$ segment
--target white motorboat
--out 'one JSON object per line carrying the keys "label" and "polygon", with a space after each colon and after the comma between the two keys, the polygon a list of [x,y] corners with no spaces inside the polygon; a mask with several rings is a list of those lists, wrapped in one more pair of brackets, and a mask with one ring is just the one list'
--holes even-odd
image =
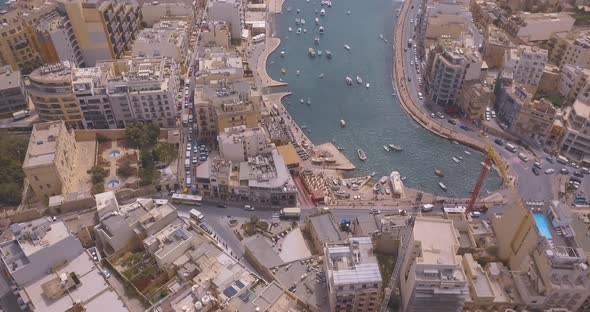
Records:
{"label": "white motorboat", "polygon": [[300,101],[301,104],[304,104],[305,102],[303,98],[301,98]]}
{"label": "white motorboat", "polygon": [[350,15],[351,13],[350,9],[348,12],[347,10],[347,15]]}
{"label": "white motorboat", "polygon": [[332,2],[329,0],[327,2],[328,7],[331,7],[332,6]]}
{"label": "white motorboat", "polygon": [[282,68],[281,71],[282,74],[286,74],[286,69],[284,68]]}
{"label": "white motorboat", "polygon": [[325,12],[326,14],[325,9],[322,8],[320,11],[320,15],[323,16],[325,16]]}
{"label": "white motorboat", "polygon": [[373,177],[376,175],[376,172],[372,172],[370,176]]}
{"label": "white motorboat", "polygon": [[305,29],[303,29],[303,33],[307,33],[307,30]]}
{"label": "white motorboat", "polygon": [[300,75],[300,70],[297,70],[296,73],[296,75]]}
{"label": "white motorboat", "polygon": [[439,169],[436,169],[435,172],[436,175],[440,177],[443,177],[444,175],[443,171]]}
{"label": "white motorboat", "polygon": [[362,80],[360,76],[356,76],[356,79],[357,83],[362,84],[363,81]]}
{"label": "white motorboat", "polygon": [[330,59],[332,58],[332,54],[330,50],[326,50],[325,53],[327,58]]}
{"label": "white motorboat", "polygon": [[314,39],[314,43],[317,45],[319,45],[320,41],[319,35],[318,37],[317,35]]}
{"label": "white motorboat", "polygon": [[321,50],[318,50],[317,53],[318,56],[322,56],[322,54],[323,54]]}
{"label": "white motorboat", "polygon": [[388,146],[389,146],[391,150],[396,151],[402,151],[402,148],[401,147],[394,144],[388,144]]}
{"label": "white motorboat", "polygon": [[390,150],[389,146],[385,145],[383,145],[384,150],[388,152],[390,152]]}
{"label": "white motorboat", "polygon": [[362,149],[357,149],[357,153],[360,160],[364,161],[368,158],[367,157],[365,153]]}
{"label": "white motorboat", "polygon": [[308,98],[307,102],[305,102],[309,105],[311,105],[311,99]]}
{"label": "white motorboat", "polygon": [[309,48],[308,51],[309,56],[311,57],[315,57],[316,53],[316,52],[313,48]]}
{"label": "white motorboat", "polygon": [[344,45],[344,48],[347,50],[351,50],[350,46],[346,45]]}
{"label": "white motorboat", "polygon": [[302,29],[300,28],[299,27],[296,31],[296,34],[301,34],[302,33]]}
{"label": "white motorboat", "polygon": [[383,34],[381,34],[379,35],[380,39],[384,40],[384,38]]}
{"label": "white motorboat", "polygon": [[292,32],[292,28],[290,26],[288,29],[289,32]]}
{"label": "white motorboat", "polygon": [[402,176],[400,179],[402,182],[408,179],[407,178],[406,176]]}
{"label": "white motorboat", "polygon": [[468,151],[464,151],[464,153],[468,155],[472,155],[472,153]]}
{"label": "white motorboat", "polygon": [[319,32],[320,34],[324,34],[325,30],[323,26],[320,26],[319,28]]}
{"label": "white motorboat", "polygon": [[315,20],[316,25],[319,25],[319,18],[316,17]]}
{"label": "white motorboat", "polygon": [[306,22],[305,19],[302,18],[300,21],[303,26]]}
{"label": "white motorboat", "polygon": [[297,9],[296,12],[299,13],[300,13],[300,9]]}
{"label": "white motorboat", "polygon": [[285,51],[281,51],[280,54],[281,57],[284,57],[285,55]]}
{"label": "white motorboat", "polygon": [[347,76],[345,80],[347,81],[345,82],[349,85],[352,85],[352,78],[351,78]]}
{"label": "white motorboat", "polygon": [[365,85],[367,89],[370,88],[370,83],[366,83],[366,85]]}
{"label": "white motorboat", "polygon": [[289,7],[287,8],[287,12],[289,12],[293,9],[290,7]]}
{"label": "white motorboat", "polygon": [[320,73],[318,76],[318,78],[323,78],[324,77],[324,73]]}
{"label": "white motorboat", "polygon": [[458,158],[454,157],[452,157],[452,160],[456,162],[456,163],[460,163],[460,160]]}
{"label": "white motorboat", "polygon": [[445,184],[441,182],[438,183],[438,184],[441,189],[445,191],[447,191],[447,188]]}
{"label": "white motorboat", "polygon": [[345,127],[346,125],[346,124],[345,120],[341,119],[340,122],[339,121],[341,127]]}
{"label": "white motorboat", "polygon": [[300,25],[301,20],[298,18],[296,18],[295,21],[296,25]]}

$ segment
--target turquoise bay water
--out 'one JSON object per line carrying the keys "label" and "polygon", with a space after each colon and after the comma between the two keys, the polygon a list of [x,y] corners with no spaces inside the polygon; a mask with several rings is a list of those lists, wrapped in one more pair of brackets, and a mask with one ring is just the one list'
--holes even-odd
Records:
{"label": "turquoise bay water", "polygon": [[[283,14],[277,18],[276,33],[282,40],[280,47],[268,57],[267,71],[275,80],[284,79],[293,95],[283,99],[283,103],[298,123],[308,127],[308,135],[314,143],[332,142],[345,148],[344,152],[358,168],[352,175],[368,174],[374,171],[379,176],[388,174],[395,169],[408,178],[405,182],[407,186],[429,192],[454,197],[469,197],[479,173],[484,158],[482,154],[464,146],[454,144],[427,131],[414,122],[401,107],[396,97],[392,96],[392,40],[396,11],[402,3],[389,0],[335,0],[331,8],[321,6],[318,0],[307,2],[303,0],[286,0],[283,7]],[[490,172],[480,194],[499,188],[501,181],[496,172]],[[325,55],[312,58],[307,54],[310,47],[322,50],[331,50],[333,57],[330,61]],[[385,152],[383,144],[396,144],[403,148],[403,152]],[[367,153],[368,161],[360,161],[357,156],[356,148],[361,148]],[[353,82],[352,86],[346,86],[345,77],[349,75],[354,81],[358,74],[364,83]],[[325,34],[319,35],[315,21],[316,16],[320,19],[320,25],[325,28]],[[442,179],[434,174],[435,169],[442,169],[445,175]],[[297,27],[295,23],[295,18],[304,18],[306,23]],[[444,193],[437,184],[441,180],[449,189]],[[347,124],[345,128],[340,128],[339,119],[344,119]],[[295,34],[298,27],[306,29],[307,33]],[[454,163],[452,156],[464,158],[460,163]],[[320,36],[320,45],[314,45],[315,36]],[[323,7],[327,12],[322,18],[318,13]],[[300,99],[311,100],[310,105],[300,103]],[[347,51],[343,45],[349,45],[351,50]],[[325,74],[323,79],[317,78],[321,73]],[[388,42],[380,39],[381,33]],[[279,56],[284,49],[285,57]],[[281,73],[282,68],[286,70],[286,74]],[[364,86],[368,81],[370,88]],[[288,7],[292,8],[291,12],[287,12]],[[463,152],[468,150],[472,155]]]}

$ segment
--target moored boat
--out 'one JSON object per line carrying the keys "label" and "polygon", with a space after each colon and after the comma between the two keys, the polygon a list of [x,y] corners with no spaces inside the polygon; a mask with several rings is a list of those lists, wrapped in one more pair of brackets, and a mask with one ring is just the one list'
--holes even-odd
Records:
{"label": "moored boat", "polygon": [[290,26],[288,29],[289,32],[292,32],[292,28]]}
{"label": "moored boat", "polygon": [[345,44],[344,47],[346,50],[351,50],[350,46]]}
{"label": "moored boat", "polygon": [[345,120],[341,119],[340,122],[339,121],[341,127],[345,127],[346,125],[346,124]]}
{"label": "moored boat", "polygon": [[320,35],[324,34],[325,30],[323,26],[320,26],[318,30],[320,34]]}
{"label": "moored boat", "polygon": [[457,163],[461,162],[460,161],[459,159],[453,156],[452,159],[454,161]]}
{"label": "moored boat", "polygon": [[320,41],[320,39],[317,35],[314,39],[314,43],[317,45],[319,45]]}
{"label": "moored boat", "polygon": [[376,175],[376,172],[372,172],[370,176],[373,177]]}
{"label": "moored boat", "polygon": [[360,76],[356,76],[356,79],[357,83],[362,84],[362,82],[363,82],[361,77]]}
{"label": "moored boat", "polygon": [[394,144],[389,144],[388,146],[392,149],[390,150],[397,151],[402,151],[402,148],[401,147]]}
{"label": "moored boat", "polygon": [[472,153],[468,151],[464,151],[465,154],[468,155],[472,155]]}
{"label": "moored boat", "polygon": [[296,73],[296,75],[300,75],[300,70],[297,70]]}
{"label": "moored boat", "polygon": [[308,51],[309,56],[311,57],[315,57],[316,53],[316,52],[313,48],[309,48]]}
{"label": "moored boat", "polygon": [[319,25],[319,18],[316,17],[315,20],[316,25]]}
{"label": "moored boat", "polygon": [[383,145],[384,150],[388,152],[390,151],[390,150],[389,146],[385,145]]}
{"label": "moored boat", "polygon": [[301,19],[300,21],[303,26],[306,22],[304,19]]}
{"label": "moored boat", "polygon": [[301,34],[302,33],[302,29],[300,28],[299,27],[296,31],[296,34]]}
{"label": "moored boat", "polygon": [[281,51],[280,54],[281,57],[284,57],[285,55],[285,51]]}
{"label": "moored boat", "polygon": [[367,157],[365,153],[362,149],[357,149],[357,153],[360,160],[364,161],[368,158]]}
{"label": "moored boat", "polygon": [[366,83],[366,85],[365,85],[367,89],[370,88],[370,83]]}
{"label": "moored boat", "polygon": [[318,50],[317,53],[318,56],[322,56],[322,51],[320,50]]}
{"label": "moored boat", "polygon": [[320,11],[320,15],[323,16],[325,16],[325,12],[326,14],[325,9],[322,8]]}
{"label": "moored boat", "polygon": [[445,184],[441,182],[438,183],[438,184],[441,189],[445,191],[447,191],[447,188]]}
{"label": "moored boat", "polygon": [[324,73],[320,73],[318,76],[318,78],[323,78],[324,77]]}
{"label": "moored boat", "polygon": [[436,175],[440,177],[443,177],[444,175],[443,171],[439,169],[436,169],[435,172]]}
{"label": "moored boat", "polygon": [[286,69],[284,68],[282,68],[281,71],[282,74],[286,74]]}
{"label": "moored boat", "polygon": [[352,85],[352,78],[351,78],[347,76],[345,80],[347,81],[345,82],[349,85]]}
{"label": "moored boat", "polygon": [[327,58],[330,59],[332,58],[332,54],[330,50],[326,50],[325,53]]}

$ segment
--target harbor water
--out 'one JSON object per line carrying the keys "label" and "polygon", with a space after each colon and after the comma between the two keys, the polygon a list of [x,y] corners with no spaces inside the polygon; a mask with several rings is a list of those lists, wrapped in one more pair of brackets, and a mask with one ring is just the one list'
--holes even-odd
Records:
{"label": "harbor water", "polygon": [[[336,0],[331,7],[321,5],[319,0],[285,0],[282,13],[275,21],[275,35],[281,38],[281,45],[268,57],[267,70],[272,79],[286,81],[292,95],[283,99],[283,103],[298,124],[306,127],[308,137],[315,143],[333,142],[344,149],[344,153],[358,168],[349,175],[366,175],[376,171],[377,176],[387,175],[394,170],[407,177],[406,186],[428,192],[451,197],[469,197],[478,177],[484,157],[481,153],[437,136],[422,128],[406,114],[393,92],[392,81],[392,41],[396,12],[402,3],[389,0],[360,1],[356,0]],[[502,184],[497,172],[491,171],[486,178],[480,196],[497,189]],[[400,152],[384,151],[384,144],[395,144],[404,149]],[[358,159],[357,148],[363,149],[368,158],[365,162]],[[309,48],[322,51],[324,55],[308,56]],[[437,169],[443,170],[444,177],[439,177],[433,172]],[[305,19],[305,24],[296,25],[295,19]],[[345,80],[347,76],[353,79],[352,85],[347,85]],[[445,192],[439,187],[440,181],[449,189]],[[332,59],[326,58],[326,49],[331,51]],[[341,119],[346,121],[346,127],[341,127],[339,123]],[[324,34],[319,34],[319,26],[325,29]],[[363,83],[356,83],[357,75],[362,79]],[[315,36],[319,37],[319,45],[314,42]],[[325,16],[321,16],[320,9],[325,9]],[[302,29],[301,34],[296,34],[298,27]],[[453,161],[452,157],[458,158],[460,163]]]}

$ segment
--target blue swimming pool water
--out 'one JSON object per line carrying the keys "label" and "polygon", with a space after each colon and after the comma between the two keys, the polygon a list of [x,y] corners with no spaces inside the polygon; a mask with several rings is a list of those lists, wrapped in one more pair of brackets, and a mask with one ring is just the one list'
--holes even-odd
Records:
{"label": "blue swimming pool water", "polygon": [[109,188],[113,188],[119,185],[120,183],[121,182],[117,179],[114,179],[110,180],[107,184],[107,185]]}
{"label": "blue swimming pool water", "polygon": [[542,236],[543,236],[549,239],[552,239],[552,235],[550,230],[549,227],[549,222],[547,218],[544,214],[539,213],[535,213],[534,216],[537,227]]}
{"label": "blue swimming pool water", "polygon": [[114,150],[110,151],[108,155],[111,157],[118,157],[120,155],[120,151],[118,150]]}

